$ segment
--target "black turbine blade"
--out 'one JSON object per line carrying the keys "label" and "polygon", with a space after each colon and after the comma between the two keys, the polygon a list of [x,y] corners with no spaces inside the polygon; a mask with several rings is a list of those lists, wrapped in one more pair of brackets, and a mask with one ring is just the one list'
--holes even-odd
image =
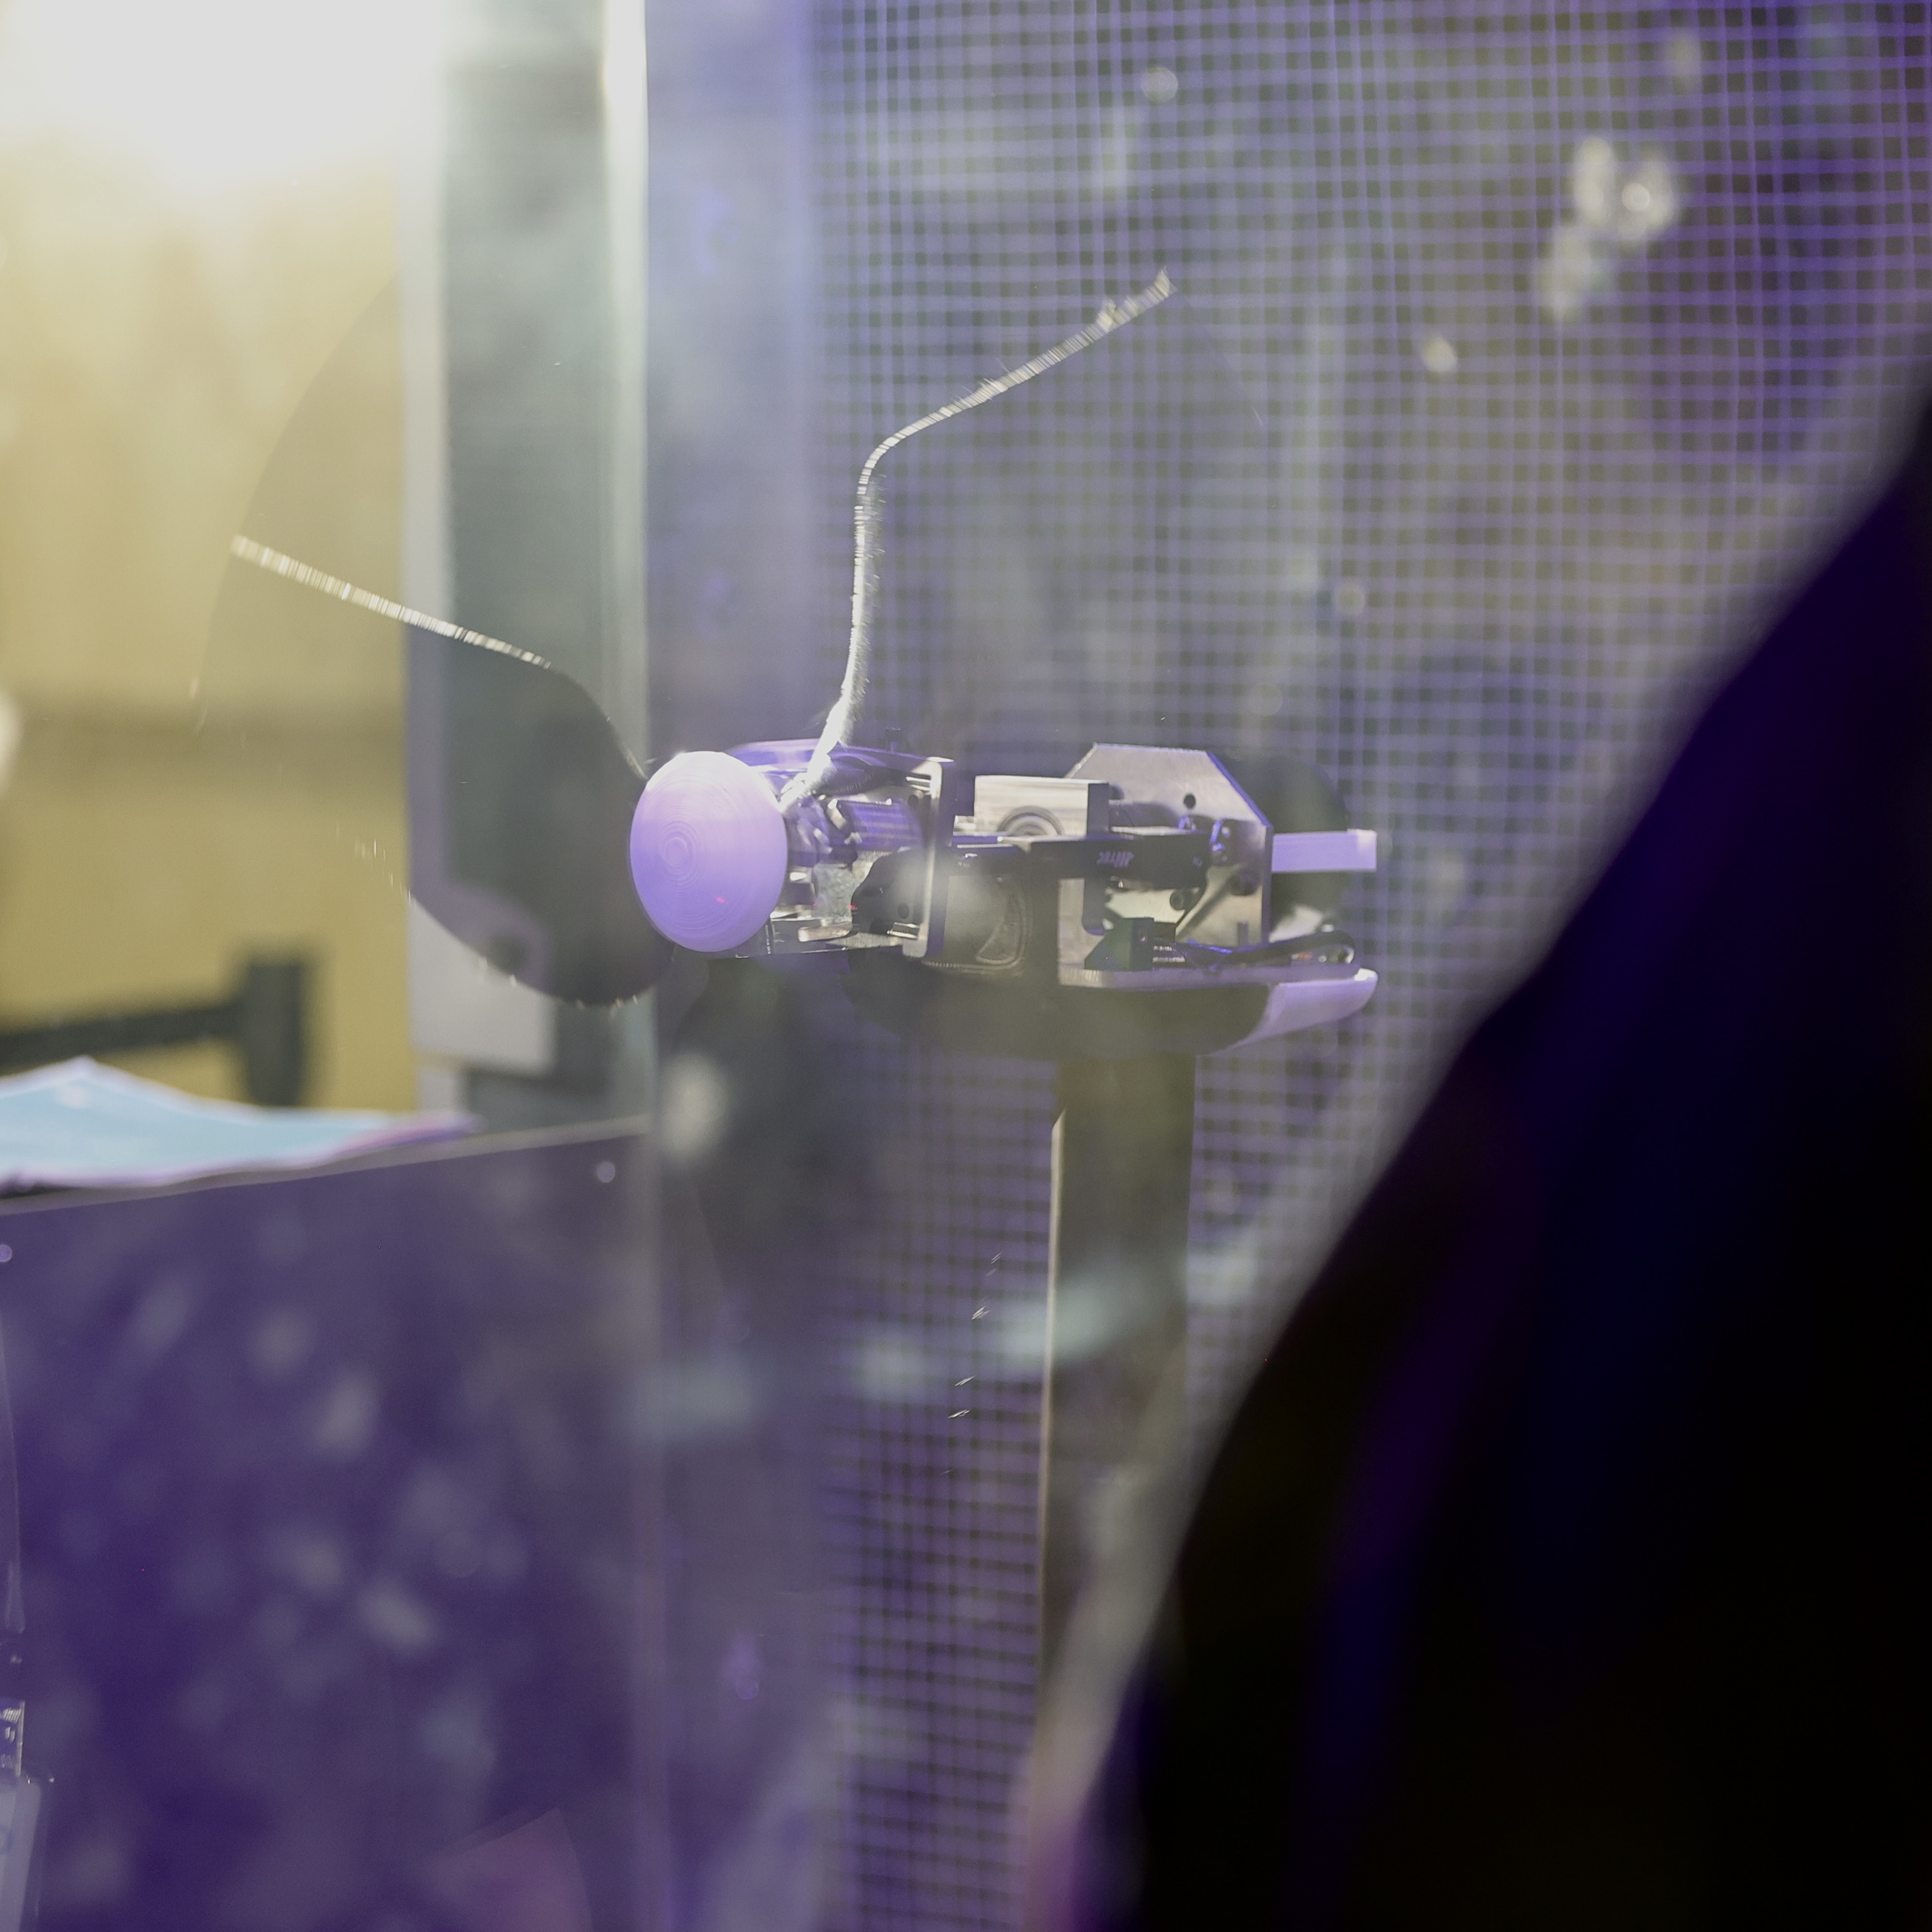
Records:
{"label": "black turbine blade", "polygon": [[439,922],[506,974],[542,992],[584,1005],[610,1005],[636,997],[656,983],[674,950],[646,917],[632,884],[628,831],[644,778],[591,696],[568,676],[541,662],[412,628],[410,632],[410,777],[412,893]]}

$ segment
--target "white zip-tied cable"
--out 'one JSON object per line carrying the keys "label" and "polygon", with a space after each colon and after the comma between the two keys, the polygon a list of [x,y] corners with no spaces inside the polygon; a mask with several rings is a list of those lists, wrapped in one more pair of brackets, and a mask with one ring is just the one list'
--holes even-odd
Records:
{"label": "white zip-tied cable", "polygon": [[854,506],[854,552],[851,628],[842,684],[806,769],[790,780],[779,796],[780,806],[786,809],[822,789],[834,774],[833,754],[859,723],[871,676],[872,602],[878,581],[875,534],[880,504],[872,488],[873,474],[884,456],[914,435],[998,398],[1092,345],[1165,301],[1174,290],[1164,268],[1149,286],[1124,302],[1104,305],[1092,322],[1019,367],[902,428],[878,445],[866,460],[860,475]]}

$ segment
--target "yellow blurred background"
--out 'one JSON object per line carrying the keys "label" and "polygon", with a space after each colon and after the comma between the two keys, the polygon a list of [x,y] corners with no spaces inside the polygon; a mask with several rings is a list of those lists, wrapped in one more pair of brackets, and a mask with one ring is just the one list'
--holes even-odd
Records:
{"label": "yellow blurred background", "polygon": [[[390,595],[398,590],[402,393],[393,286],[397,260],[394,136],[410,50],[395,44],[397,10],[298,0],[196,0],[159,10],[163,37],[130,0],[14,0],[0,19],[0,684],[18,715],[19,740],[0,805],[0,1028],[223,996],[249,954],[304,954],[314,964],[308,1101],[403,1108],[414,1104],[406,1006],[400,658],[395,630],[230,562],[229,541],[242,530]],[[212,1045],[129,1057],[130,1069],[202,1094],[240,1096],[238,1057]],[[314,34],[328,42],[327,58],[288,68]],[[387,50],[392,70],[364,74]]]}

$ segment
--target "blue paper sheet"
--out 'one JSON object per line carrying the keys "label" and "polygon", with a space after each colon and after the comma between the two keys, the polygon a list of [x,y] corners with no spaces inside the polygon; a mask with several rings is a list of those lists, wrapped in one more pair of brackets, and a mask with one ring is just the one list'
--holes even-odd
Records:
{"label": "blue paper sheet", "polygon": [[394,1115],[375,1112],[268,1108],[198,1098],[81,1058],[0,1080],[0,1189],[156,1184],[230,1171],[306,1166],[384,1147],[462,1135],[476,1125],[472,1117],[455,1112]]}

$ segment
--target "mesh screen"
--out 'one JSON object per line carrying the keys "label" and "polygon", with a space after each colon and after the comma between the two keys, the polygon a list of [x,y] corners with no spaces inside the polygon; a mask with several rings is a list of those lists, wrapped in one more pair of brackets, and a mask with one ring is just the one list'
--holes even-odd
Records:
{"label": "mesh screen", "polygon": [[[1078,362],[890,459],[878,722],[980,770],[1060,770],[1096,737],[1300,752],[1328,768],[1386,855],[1344,912],[1384,985],[1360,1020],[1203,1065],[1196,1166],[1191,1369],[1203,1419],[1222,1406],[1429,1076],[1502,978],[1533,953],[1732,645],[1843,517],[1907,412],[1932,272],[1922,4],[1509,12],[1317,1],[820,0],[819,25],[829,506],[879,436],[1048,343],[1167,267],[1179,297]],[[868,1928],[1007,1923],[1006,1807],[1030,1715],[1037,1380],[1025,1379],[1023,1319],[1044,1274],[1049,1077],[1042,1070],[910,1055],[854,1034],[854,1066],[897,1146],[880,1226],[848,1261],[841,1328],[854,1370],[835,1429],[837,1633],[848,1716],[842,1922]],[[823,541],[833,577],[848,537],[829,509]]]}

